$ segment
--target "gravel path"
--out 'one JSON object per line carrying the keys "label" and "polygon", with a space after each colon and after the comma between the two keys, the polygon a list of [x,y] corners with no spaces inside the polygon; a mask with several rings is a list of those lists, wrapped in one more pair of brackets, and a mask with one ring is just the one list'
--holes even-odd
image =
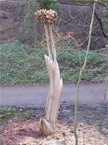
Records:
{"label": "gravel path", "polygon": [[[10,106],[12,105],[20,107],[22,106],[26,107],[27,106],[33,107],[37,106],[41,106],[45,105],[46,100],[48,93],[49,86],[18,86],[16,87],[1,87],[0,90],[0,105],[3,106]],[[84,84],[86,85],[81,85],[80,88],[79,104],[82,105],[86,104],[87,105],[95,105],[104,101],[107,103],[108,101],[108,90],[107,92],[105,101],[104,99],[104,95],[106,87],[105,84],[94,84],[88,85],[90,84]],[[70,103],[75,103],[76,91],[76,85],[74,84],[70,84],[72,85],[64,85],[61,101],[69,104]]]}

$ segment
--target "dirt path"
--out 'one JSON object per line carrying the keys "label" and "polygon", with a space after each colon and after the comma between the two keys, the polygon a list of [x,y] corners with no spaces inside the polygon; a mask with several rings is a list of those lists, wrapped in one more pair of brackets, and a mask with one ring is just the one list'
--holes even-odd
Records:
{"label": "dirt path", "polygon": [[[13,88],[7,87],[1,87],[0,90],[0,105],[3,106],[12,106],[10,105],[20,106],[18,107],[22,106],[26,107],[27,106],[33,107],[38,106],[45,105],[46,100],[48,93],[48,86],[22,86],[20,87],[11,87]],[[91,106],[99,103],[103,101],[104,101],[104,97],[105,87],[106,89],[105,84],[90,84],[92,85],[87,84],[85,85],[81,85],[80,89],[80,93],[79,104],[86,104]],[[63,89],[62,98],[62,102],[73,103],[75,103],[76,89],[76,85],[74,84],[70,84],[72,85],[65,85]],[[108,91],[107,93],[105,102],[108,102]]]}

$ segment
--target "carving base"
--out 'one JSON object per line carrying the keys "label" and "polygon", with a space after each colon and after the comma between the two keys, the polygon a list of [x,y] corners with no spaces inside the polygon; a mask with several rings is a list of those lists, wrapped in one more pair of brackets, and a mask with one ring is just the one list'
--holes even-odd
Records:
{"label": "carving base", "polygon": [[39,135],[44,136],[45,134],[45,136],[54,134],[55,132],[55,130],[52,124],[51,124],[46,120],[42,118],[40,119],[39,128]]}

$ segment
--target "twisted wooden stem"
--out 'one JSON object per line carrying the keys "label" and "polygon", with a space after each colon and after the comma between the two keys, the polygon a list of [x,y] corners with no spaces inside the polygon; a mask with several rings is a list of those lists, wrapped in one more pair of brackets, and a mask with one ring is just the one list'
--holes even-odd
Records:
{"label": "twisted wooden stem", "polygon": [[53,60],[56,61],[56,53],[55,42],[54,41],[52,29],[53,27],[50,23],[49,27],[47,24],[44,24],[45,33],[46,37],[47,44],[49,57]]}
{"label": "twisted wooden stem", "polygon": [[52,50],[54,58],[54,61],[56,61],[56,53],[55,44],[53,36],[52,27],[52,25],[49,25],[49,30],[51,42]]}
{"label": "twisted wooden stem", "polygon": [[52,57],[50,47],[50,39],[49,35],[48,28],[47,24],[44,24],[44,28],[46,37],[47,45],[49,57],[52,59]]}

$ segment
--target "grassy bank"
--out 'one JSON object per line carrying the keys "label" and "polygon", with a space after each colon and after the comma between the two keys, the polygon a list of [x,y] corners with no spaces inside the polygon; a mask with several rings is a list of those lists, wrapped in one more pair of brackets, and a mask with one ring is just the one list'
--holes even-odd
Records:
{"label": "grassy bank", "polygon": [[[30,84],[44,84],[48,83],[49,80],[47,71],[44,59],[44,54],[48,54],[46,53],[48,52],[39,46],[35,48],[28,46],[20,44],[18,41],[14,41],[16,42],[2,44],[0,47],[1,56],[0,59],[1,74],[0,77],[1,82],[0,83],[3,85],[13,85],[21,83],[22,85],[23,83]],[[66,82],[76,82],[78,79],[79,72],[80,68],[79,59],[79,54],[78,50],[74,47],[70,47],[69,45],[65,45],[64,48],[58,50],[58,60],[60,67],[61,75],[65,83]],[[83,76],[83,80],[86,81],[92,81],[94,82],[99,81],[103,81],[108,73],[108,68],[107,70],[108,63],[105,56],[104,57],[103,52],[99,51],[99,52],[94,51],[90,51],[89,53],[88,62],[86,69]],[[82,50],[80,56],[81,54],[81,63],[83,64],[86,51]]]}

